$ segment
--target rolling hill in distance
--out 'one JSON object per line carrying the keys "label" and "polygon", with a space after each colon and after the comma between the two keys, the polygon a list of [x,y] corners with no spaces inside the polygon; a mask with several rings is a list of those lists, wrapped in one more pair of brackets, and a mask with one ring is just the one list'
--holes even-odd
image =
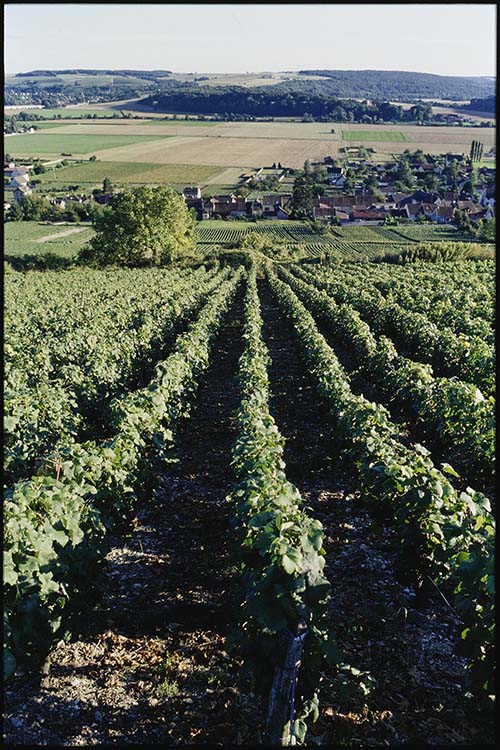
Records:
{"label": "rolling hill in distance", "polygon": [[341,98],[367,98],[380,100],[407,101],[418,99],[442,99],[458,101],[490,96],[495,93],[496,81],[493,77],[473,77],[445,76],[419,72],[363,70],[309,70],[274,72],[261,72],[226,74],[210,73],[176,73],[169,70],[145,70],[79,69],[49,70],[39,69],[5,76],[6,101],[13,94],[22,90],[28,92],[38,88],[49,91],[95,88],[129,89],[132,95],[165,91],[175,88],[214,86],[238,86],[268,90],[271,85],[275,94],[308,92],[320,95]]}

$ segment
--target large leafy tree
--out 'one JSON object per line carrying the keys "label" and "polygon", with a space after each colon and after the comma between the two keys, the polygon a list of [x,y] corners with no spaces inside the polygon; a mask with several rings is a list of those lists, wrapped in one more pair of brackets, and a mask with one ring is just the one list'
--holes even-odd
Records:
{"label": "large leafy tree", "polygon": [[183,200],[174,189],[168,186],[141,187],[115,196],[109,209],[95,221],[96,234],[80,254],[80,259],[93,261],[100,265],[115,264],[130,266],[162,265],[191,252],[194,248],[194,221]]}
{"label": "large leafy tree", "polygon": [[306,177],[297,177],[294,182],[292,201],[294,217],[300,219],[311,218],[313,214],[313,206],[314,192],[311,180]]}

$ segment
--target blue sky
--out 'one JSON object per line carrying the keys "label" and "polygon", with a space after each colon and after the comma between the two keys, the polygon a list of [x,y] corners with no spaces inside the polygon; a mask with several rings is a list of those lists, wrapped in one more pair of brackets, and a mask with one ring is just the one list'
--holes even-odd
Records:
{"label": "blue sky", "polygon": [[496,4],[406,4],[402,5],[270,4],[105,4],[52,4],[6,3],[4,7],[5,27],[4,67],[7,74],[34,69],[99,68],[169,69],[175,72],[246,72],[292,70],[317,68],[402,70],[451,75],[494,76],[496,72]]}

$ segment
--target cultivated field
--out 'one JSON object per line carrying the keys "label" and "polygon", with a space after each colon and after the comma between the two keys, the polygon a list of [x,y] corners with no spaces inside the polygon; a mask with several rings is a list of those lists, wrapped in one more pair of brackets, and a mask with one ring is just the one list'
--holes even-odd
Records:
{"label": "cultivated field", "polygon": [[[278,162],[290,167],[301,167],[306,159],[319,162],[326,156],[339,157],[341,146],[356,144],[376,147],[372,157],[375,161],[390,157],[405,150],[419,148],[428,153],[468,153],[473,139],[482,141],[486,153],[495,143],[495,128],[437,127],[402,126],[397,131],[390,125],[356,125],[354,129],[348,129],[343,123],[297,123],[288,121],[239,123],[213,123],[174,121],[167,122],[157,119],[153,122],[128,120],[61,122],[50,132],[8,137],[6,148],[14,155],[59,155],[64,152],[83,156],[93,154],[104,161],[131,163],[177,164],[215,166],[245,170]],[[217,180],[217,184],[224,184],[225,180]]]}
{"label": "cultivated field", "polygon": [[353,130],[342,130],[342,139],[345,141],[354,141],[362,143],[386,141],[391,142],[406,141],[410,140],[406,134],[400,131],[388,130],[378,130],[374,129],[369,131]]}

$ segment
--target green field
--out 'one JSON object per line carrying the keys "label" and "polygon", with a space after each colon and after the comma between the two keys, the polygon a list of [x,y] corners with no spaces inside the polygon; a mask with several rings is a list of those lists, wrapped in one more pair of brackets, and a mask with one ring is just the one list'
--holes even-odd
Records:
{"label": "green field", "polygon": [[342,139],[346,141],[387,142],[393,142],[410,141],[409,137],[401,131],[383,130],[342,130]]}
{"label": "green field", "polygon": [[218,174],[222,171],[223,167],[200,165],[109,162],[94,161],[50,171],[40,176],[44,184],[50,183],[55,185],[78,184],[87,186],[100,184],[106,176],[115,184],[161,184],[166,183],[188,185],[197,185]]}
{"label": "green field", "polygon": [[4,148],[11,154],[15,156],[34,155],[59,155],[64,153],[84,155],[100,150],[126,146],[140,142],[157,140],[170,137],[162,135],[94,135],[73,135],[42,132],[30,134],[13,135],[5,139]]}
{"label": "green field", "polygon": [[[71,257],[76,254],[80,247],[92,237],[94,232],[93,228],[87,224],[52,224],[44,222],[21,222],[5,222],[4,227],[4,257],[7,261],[11,257],[20,257],[26,255],[39,255],[49,252],[64,257]],[[76,228],[82,229],[78,233],[66,234]],[[44,238],[55,236],[45,241],[40,241]]]}

